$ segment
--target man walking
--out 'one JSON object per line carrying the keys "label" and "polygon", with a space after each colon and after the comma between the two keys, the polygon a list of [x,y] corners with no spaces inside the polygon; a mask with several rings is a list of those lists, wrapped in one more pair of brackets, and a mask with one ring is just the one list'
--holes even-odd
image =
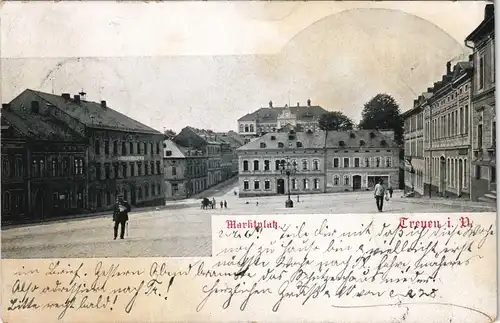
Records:
{"label": "man walking", "polygon": [[125,226],[128,220],[129,220],[128,213],[131,209],[130,205],[119,195],[116,199],[113,216],[114,226],[114,240],[116,240],[118,233],[118,228],[120,225],[120,239],[124,239],[125,230]]}
{"label": "man walking", "polygon": [[377,208],[379,212],[382,212],[383,208],[383,204],[385,192],[385,188],[383,185],[383,180],[381,179],[380,178],[379,183],[376,184],[374,190],[374,196],[376,200]]}
{"label": "man walking", "polygon": [[390,198],[392,198],[393,193],[393,189],[391,184],[389,182],[388,189],[388,190]]}

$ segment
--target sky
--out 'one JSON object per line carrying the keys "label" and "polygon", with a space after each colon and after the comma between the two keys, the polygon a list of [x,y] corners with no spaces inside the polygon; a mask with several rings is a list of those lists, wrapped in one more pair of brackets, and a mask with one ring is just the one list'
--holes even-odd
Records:
{"label": "sky", "polygon": [[411,108],[414,98],[440,78],[445,71],[447,61],[466,59],[469,52],[462,40],[483,20],[484,2],[281,2],[124,2],[71,2],[8,2],[3,4],[1,12],[1,100],[6,103],[27,88],[58,94],[68,92],[75,94],[83,89],[91,101],[107,100],[109,106],[161,131],[166,128],[178,131],[186,125],[220,131],[237,130],[237,119],[273,101],[274,106],[305,104],[308,99],[328,110],[340,111],[359,122],[363,104],[378,93],[392,94],[404,112]]}

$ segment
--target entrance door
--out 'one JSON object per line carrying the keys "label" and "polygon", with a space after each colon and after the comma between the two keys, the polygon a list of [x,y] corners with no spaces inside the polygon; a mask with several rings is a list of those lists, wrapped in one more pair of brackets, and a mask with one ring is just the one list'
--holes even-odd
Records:
{"label": "entrance door", "polygon": [[359,175],[354,175],[353,178],[353,190],[360,190],[361,188],[361,176]]}
{"label": "entrance door", "polygon": [[40,219],[44,219],[45,214],[44,213],[44,201],[43,194],[42,190],[38,190],[36,194],[35,201],[35,203],[33,207],[34,211],[35,218]]}
{"label": "entrance door", "polygon": [[285,190],[284,179],[278,179],[277,182],[277,194],[284,194],[285,192]]}
{"label": "entrance door", "polygon": [[491,167],[490,169],[490,173],[491,183],[496,183],[496,167]]}

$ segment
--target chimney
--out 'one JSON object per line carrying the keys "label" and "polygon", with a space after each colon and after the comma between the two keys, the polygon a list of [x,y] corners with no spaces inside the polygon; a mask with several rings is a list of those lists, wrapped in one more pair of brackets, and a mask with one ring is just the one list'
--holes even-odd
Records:
{"label": "chimney", "polygon": [[469,62],[472,62],[473,60],[473,54],[470,54],[468,57]]}
{"label": "chimney", "polygon": [[62,93],[62,97],[66,100],[69,101],[71,98],[69,93]]}
{"label": "chimney", "polygon": [[486,20],[490,18],[490,17],[494,17],[494,4],[487,4],[485,7],[485,13],[484,20]]}
{"label": "chimney", "polygon": [[418,105],[418,100],[416,99],[414,99],[413,105],[416,106]]}
{"label": "chimney", "polygon": [[3,104],[2,105],[2,109],[9,110],[10,110],[10,104],[9,103],[5,103]]}
{"label": "chimney", "polygon": [[307,101],[307,106],[310,107],[311,105],[311,101],[309,98]]}
{"label": "chimney", "polygon": [[102,108],[106,108],[107,107],[106,102],[107,101],[103,100],[101,102],[101,106]]}
{"label": "chimney", "polygon": [[37,101],[32,101],[31,104],[31,112],[34,113],[39,113],[39,102]]}
{"label": "chimney", "polygon": [[272,108],[273,106],[273,102],[271,101],[269,101],[269,107]]}
{"label": "chimney", "polygon": [[74,102],[78,104],[80,103],[80,95],[74,95]]}
{"label": "chimney", "polygon": [[80,97],[81,95],[81,100],[85,100],[86,96],[86,93],[82,90],[83,91],[79,92]]}
{"label": "chimney", "polygon": [[451,61],[448,61],[446,65],[446,73],[447,75],[451,73]]}
{"label": "chimney", "polygon": [[432,87],[428,87],[427,89],[427,93],[432,93],[433,92],[433,88]]}

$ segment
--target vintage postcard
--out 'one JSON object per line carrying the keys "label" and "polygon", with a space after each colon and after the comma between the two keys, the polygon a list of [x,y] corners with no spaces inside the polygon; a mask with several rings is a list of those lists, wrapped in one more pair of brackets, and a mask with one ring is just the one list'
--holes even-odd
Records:
{"label": "vintage postcard", "polygon": [[339,322],[495,322],[497,315],[497,220],[494,2],[373,2],[367,1],[345,2],[46,2],[4,2],[1,8],[1,272],[2,322]]}

